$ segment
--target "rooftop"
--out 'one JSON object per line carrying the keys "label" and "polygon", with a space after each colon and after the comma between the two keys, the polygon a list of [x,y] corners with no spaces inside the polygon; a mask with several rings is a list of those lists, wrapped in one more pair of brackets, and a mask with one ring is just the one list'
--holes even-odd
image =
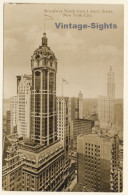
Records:
{"label": "rooftop", "polygon": [[[62,141],[57,141],[57,142],[49,146],[45,146],[37,145],[33,147],[30,148],[27,144],[27,147],[24,147],[23,142],[22,145],[20,148],[20,152],[22,153],[22,157],[26,162],[31,164],[32,162],[33,166],[39,165],[47,161],[53,157],[53,156],[57,155],[62,151],[64,151],[63,146],[61,142]],[[36,149],[36,150],[34,149],[35,147]]]}
{"label": "rooftop", "polygon": [[[31,141],[33,140],[25,140],[21,141],[19,145],[21,149],[35,153],[40,153],[41,151],[46,149],[50,147],[49,146],[37,144],[38,143]],[[51,146],[59,142],[58,139],[57,141],[50,145]]]}
{"label": "rooftop", "polygon": [[[97,133],[95,134],[85,134],[87,135],[83,134],[80,134],[79,137],[85,137],[86,138],[88,137],[97,138],[95,139],[100,138],[106,141],[110,141],[114,136],[114,135],[103,135],[99,133],[100,134]],[[118,134],[114,134],[116,135]]]}

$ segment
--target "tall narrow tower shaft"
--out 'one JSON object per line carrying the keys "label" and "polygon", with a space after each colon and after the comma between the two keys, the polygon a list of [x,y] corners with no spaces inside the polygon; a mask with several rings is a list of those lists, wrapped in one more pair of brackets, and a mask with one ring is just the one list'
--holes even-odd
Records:
{"label": "tall narrow tower shaft", "polygon": [[107,96],[113,97],[114,99],[115,95],[115,89],[114,76],[114,71],[113,73],[111,66],[107,76]]}
{"label": "tall narrow tower shaft", "polygon": [[57,66],[57,62],[56,58],[54,54],[47,45],[47,40],[46,33],[42,34],[44,35],[42,39],[42,46],[39,46],[39,48],[35,50],[32,56],[31,62],[32,74],[32,80],[31,101],[31,139],[36,142],[45,145],[49,145],[54,142],[57,138],[56,121],[56,78]]}

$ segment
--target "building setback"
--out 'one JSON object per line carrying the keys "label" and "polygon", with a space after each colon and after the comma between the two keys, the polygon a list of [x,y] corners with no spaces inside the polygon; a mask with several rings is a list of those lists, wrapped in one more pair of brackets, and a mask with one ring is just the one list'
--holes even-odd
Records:
{"label": "building setback", "polygon": [[116,133],[115,135],[111,136],[104,135],[104,136],[96,134],[91,134],[89,135],[81,135],[77,137],[77,148],[78,176],[78,182],[81,186],[85,187],[86,191],[99,192],[110,192],[110,191],[114,192],[118,191],[118,176],[119,158],[118,153],[119,155],[119,139]]}
{"label": "building setback", "polygon": [[30,137],[30,117],[31,101],[31,84],[32,76],[30,75],[24,75],[20,76],[17,76],[17,98],[18,102],[17,109],[17,130],[18,134],[24,137]]}

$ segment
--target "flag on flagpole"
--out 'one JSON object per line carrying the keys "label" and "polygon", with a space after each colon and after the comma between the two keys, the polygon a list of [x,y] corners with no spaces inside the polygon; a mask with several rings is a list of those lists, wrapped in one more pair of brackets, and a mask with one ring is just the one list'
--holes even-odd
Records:
{"label": "flag on flagpole", "polygon": [[67,79],[62,78],[63,83],[68,84],[70,83],[66,80]]}
{"label": "flag on flagpole", "polygon": [[54,20],[54,18],[52,16],[45,14],[44,15],[44,20]]}
{"label": "flag on flagpole", "polygon": [[63,84],[69,84],[67,80],[63,78],[62,79],[62,97],[63,95]]}
{"label": "flag on flagpole", "polygon": [[44,25],[44,31],[45,33],[45,29],[46,23],[45,25],[46,22],[44,21],[49,20],[53,20],[55,19],[51,16],[44,13],[44,19],[43,17]]}

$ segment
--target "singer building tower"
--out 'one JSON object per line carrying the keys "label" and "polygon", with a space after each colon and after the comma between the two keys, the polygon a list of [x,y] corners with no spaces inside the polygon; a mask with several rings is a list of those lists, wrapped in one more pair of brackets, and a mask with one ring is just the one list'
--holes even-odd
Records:
{"label": "singer building tower", "polygon": [[49,145],[54,142],[57,138],[56,123],[56,80],[57,64],[57,60],[54,54],[47,45],[47,40],[46,33],[42,34],[44,35],[42,39],[42,46],[35,50],[33,54],[31,59],[32,77],[32,82],[31,103],[31,139],[36,142],[45,145]]}
{"label": "singer building tower", "polygon": [[57,64],[57,60],[54,54],[47,45],[47,40],[46,33],[43,33],[42,44],[39,48],[35,50],[31,58],[32,77],[31,100],[31,116],[30,139],[21,141],[19,145],[19,151],[23,160],[23,191],[62,191],[63,187],[67,186],[68,178],[68,171],[69,165],[65,159],[65,152],[62,141],[57,140],[57,127],[56,120],[57,122],[56,105],[56,80]]}

